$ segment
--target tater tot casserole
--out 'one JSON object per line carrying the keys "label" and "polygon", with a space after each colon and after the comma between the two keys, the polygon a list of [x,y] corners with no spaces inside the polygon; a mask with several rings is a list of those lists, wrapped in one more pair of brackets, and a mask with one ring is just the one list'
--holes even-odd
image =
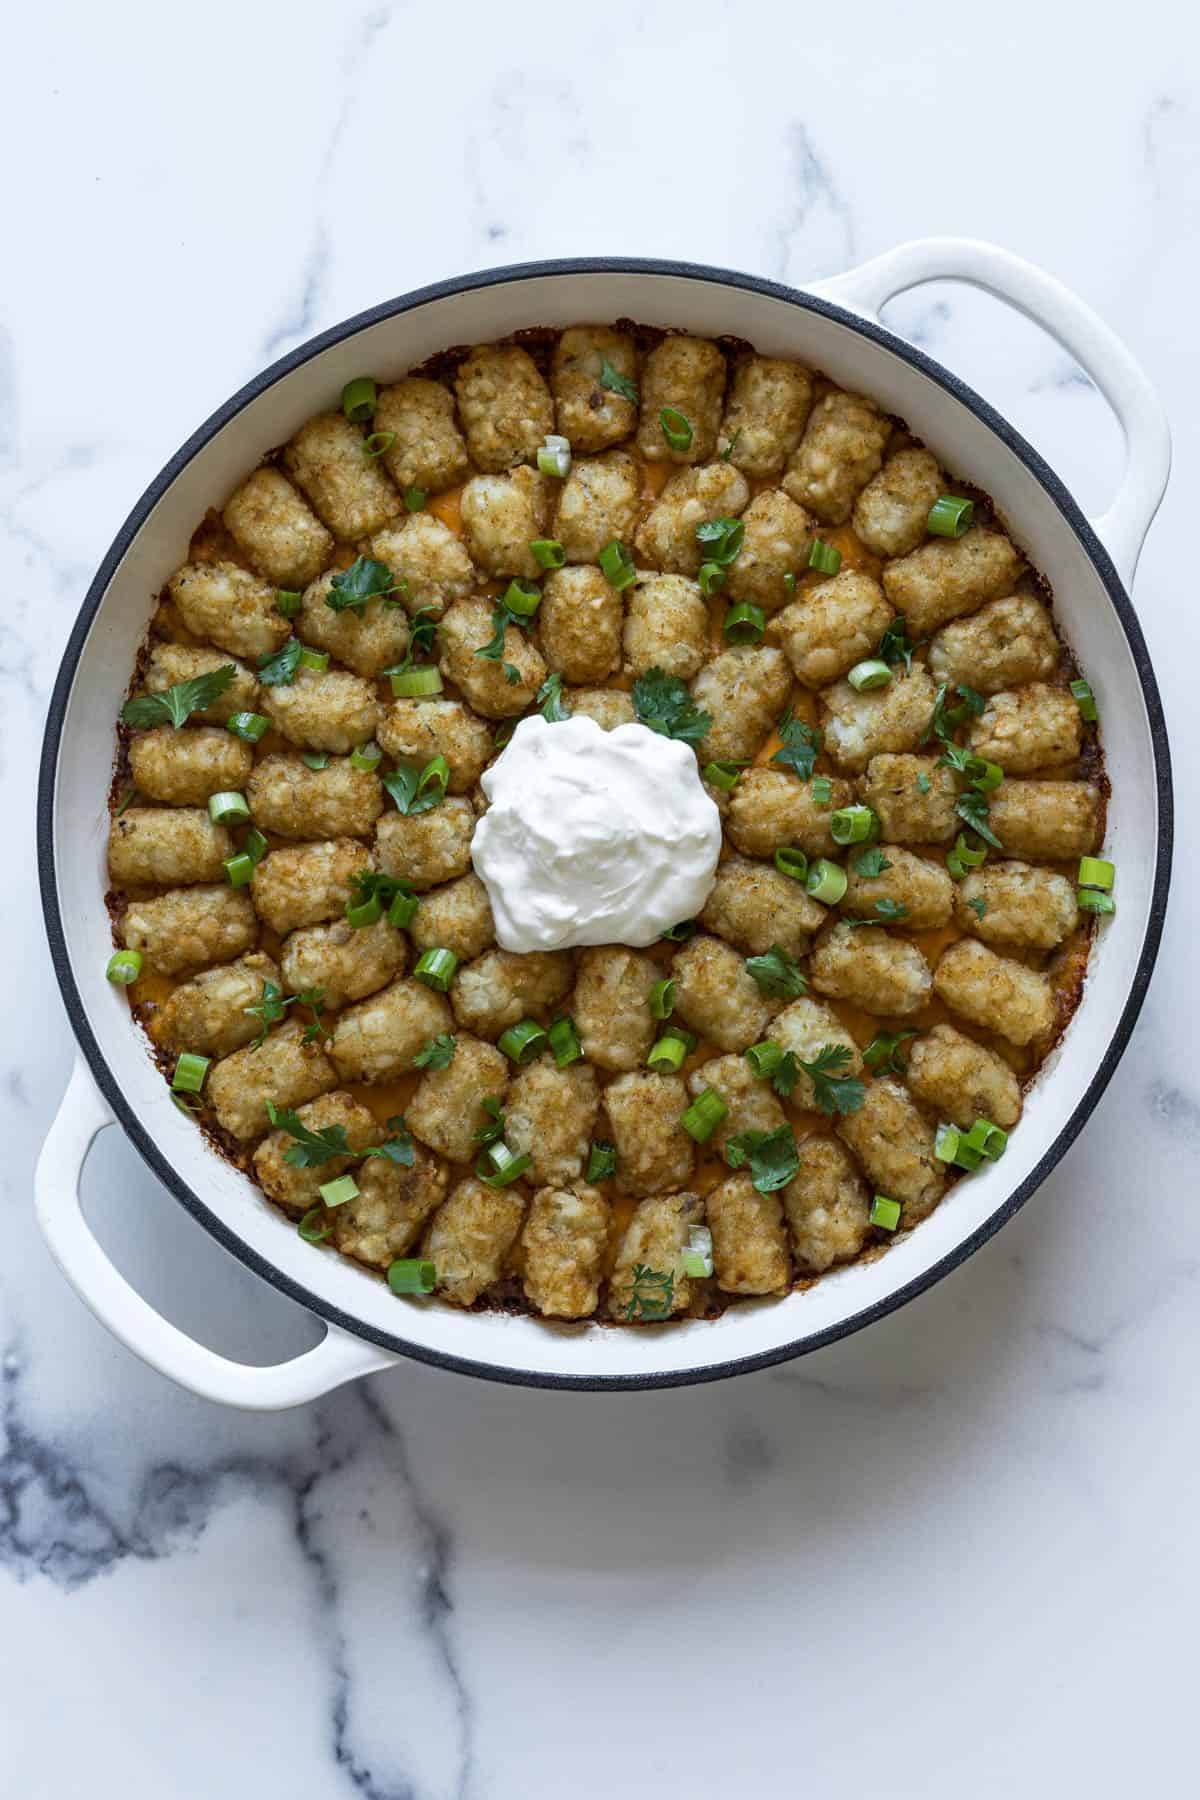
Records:
{"label": "tater tot casserole", "polygon": [[[1102,857],[1107,789],[1095,701],[1012,523],[870,398],[740,341],[703,339],[619,321],[450,350],[415,371],[365,370],[200,519],[158,601],[117,731],[108,861],[115,952],[110,963],[178,1104],[314,1248],[377,1272],[403,1300],[633,1327],[780,1296],[888,1248],[1003,1152],[1029,1088],[1078,1006],[1093,936],[1113,906],[1114,867]],[[640,948],[618,941],[520,951],[503,947],[477,841],[488,774],[526,718],[586,720],[600,745],[635,723],[684,746],[720,822],[721,852],[701,907]]]}

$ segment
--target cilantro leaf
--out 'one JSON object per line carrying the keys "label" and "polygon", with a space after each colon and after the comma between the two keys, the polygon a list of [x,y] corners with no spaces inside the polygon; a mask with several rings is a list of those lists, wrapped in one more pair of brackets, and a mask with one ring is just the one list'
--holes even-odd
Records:
{"label": "cilantro leaf", "polygon": [[990,808],[986,794],[978,792],[968,792],[961,795],[956,804],[956,813],[988,844],[999,851],[1004,847],[989,826],[988,820]]}
{"label": "cilantro leaf", "polygon": [[[417,655],[427,655],[432,651],[438,628],[438,610],[433,607],[422,607],[411,617],[409,644],[402,660],[383,669],[380,674],[388,677],[408,672],[414,665]],[[397,586],[397,590],[409,597],[408,583],[402,580]]]}
{"label": "cilantro leaf", "polygon": [[638,405],[639,395],[637,384],[614,368],[606,356],[602,354],[599,381],[600,387],[614,392],[634,405]]}
{"label": "cilantro leaf", "polygon": [[293,1003],[307,1007],[312,1015],[312,1021],[306,1028],[302,1036],[302,1044],[307,1044],[323,1038],[329,1038],[332,1034],[329,1028],[322,1019],[325,995],[323,987],[304,991],[293,997]]}
{"label": "cilantro leaf", "polygon": [[720,453],[721,459],[727,463],[731,461],[738,441],[741,435],[741,428],[738,428]]}
{"label": "cilantro leaf", "polygon": [[543,718],[549,723],[562,722],[571,717],[569,709],[564,705],[562,698],[563,678],[560,673],[553,673],[547,677],[538,690],[535,703],[539,706]]}
{"label": "cilantro leaf", "polygon": [[246,1013],[260,1020],[261,1028],[258,1034],[248,1047],[254,1052],[266,1041],[270,1025],[284,1018],[291,1002],[283,998],[279,985],[264,979],[262,994],[257,1002],[244,1008]]}
{"label": "cilantro leaf", "polygon": [[660,667],[654,667],[635,681],[632,691],[633,704],[639,721],[648,728],[662,735],[693,744],[703,740],[711,726],[711,716],[697,709],[686,685],[680,678],[666,675]]}
{"label": "cilantro leaf", "polygon": [[975,912],[981,921],[985,916],[987,911],[987,903],[981,896],[967,901],[967,906]]}
{"label": "cilantro leaf", "polygon": [[482,1100],[483,1111],[488,1115],[488,1122],[478,1128],[473,1134],[473,1141],[486,1145],[496,1142],[503,1137],[506,1129],[506,1118],[499,1098],[490,1095]]}
{"label": "cilantro leaf", "polygon": [[197,677],[174,684],[164,690],[136,697],[125,704],[120,715],[123,722],[137,729],[147,729],[168,722],[176,729],[180,728],[192,713],[205,710],[229,688],[237,673],[236,665],[231,662]]}
{"label": "cilantro leaf", "polygon": [[891,667],[903,661],[906,673],[911,671],[912,658],[914,651],[923,640],[914,641],[909,636],[907,622],[902,614],[896,614],[882,635],[876,654]]}
{"label": "cilantro leaf", "polygon": [[334,574],[325,601],[325,605],[336,612],[347,610],[354,611],[361,617],[369,599],[387,596],[396,590],[397,585],[387,564],[359,555],[349,569]]}
{"label": "cilantro leaf", "polygon": [[966,684],[957,684],[953,691],[959,698],[959,704],[948,705],[949,684],[941,683],[937,690],[933,712],[920,741],[923,745],[933,736],[949,746],[953,732],[969,717],[982,715],[986,703],[982,695]]}
{"label": "cilantro leaf", "polygon": [[793,1091],[800,1072],[797,1058],[793,1052],[787,1050],[771,1077],[771,1086],[782,1098],[789,1098]]}
{"label": "cilantro leaf", "polygon": [[277,652],[270,653],[258,659],[258,679],[261,684],[267,686],[279,685],[286,686],[294,683],[303,646],[298,638],[291,636]]}
{"label": "cilantro leaf", "polygon": [[347,1139],[346,1128],[340,1124],[317,1130],[308,1128],[293,1109],[279,1108],[268,1100],[265,1107],[271,1126],[290,1135],[296,1141],[284,1152],[284,1161],[291,1166],[299,1168],[317,1168],[338,1156],[351,1155]]}
{"label": "cilantro leaf", "polygon": [[682,943],[689,941],[697,933],[698,925],[695,920],[686,920],[664,930],[659,934],[660,940]]}
{"label": "cilantro leaf", "polygon": [[795,718],[789,708],[780,724],[781,747],[771,758],[772,763],[791,769],[802,781],[810,780],[821,746],[821,733],[803,721]]}
{"label": "cilantro leaf", "polygon": [[808,1075],[813,1087],[815,1106],[828,1116],[856,1112],[862,1106],[865,1092],[863,1082],[855,1076],[839,1076],[832,1072],[844,1067],[851,1060],[852,1052],[849,1046],[842,1044],[825,1044],[810,1062],[798,1058],[800,1068]]}
{"label": "cilantro leaf", "polygon": [[388,1160],[399,1166],[410,1167],[414,1165],[414,1149],[413,1140],[401,1115],[388,1118],[387,1125],[390,1135],[381,1145],[369,1147],[360,1153],[361,1159],[378,1158]]}
{"label": "cilantro leaf", "polygon": [[905,904],[889,897],[885,897],[875,900],[875,910],[880,919],[885,922],[898,922],[909,916],[909,910]]}
{"label": "cilantro leaf", "polygon": [[369,869],[363,869],[350,876],[349,883],[354,892],[354,904],[364,904],[377,896],[386,911],[398,894],[411,895],[411,890],[407,884],[388,875]]}
{"label": "cilantro leaf", "polygon": [[660,1272],[640,1263],[634,1265],[632,1281],[625,1290],[631,1296],[623,1310],[626,1319],[656,1320],[669,1316],[674,1298],[675,1276],[673,1272]]}
{"label": "cilantro leaf", "polygon": [[917,791],[924,795],[928,794],[931,790],[931,778],[927,771],[922,770],[917,777],[916,783]]}
{"label": "cilantro leaf", "polygon": [[894,866],[886,857],[882,849],[877,846],[872,846],[860,850],[852,860],[855,873],[863,879],[874,879]]}
{"label": "cilantro leaf", "polygon": [[413,1058],[414,1067],[436,1070],[446,1068],[453,1060],[456,1050],[456,1038],[448,1033],[439,1033],[428,1040]]}
{"label": "cilantro leaf", "polygon": [[748,1165],[753,1186],[761,1193],[772,1192],[786,1185],[798,1172],[800,1160],[793,1132],[789,1127],[783,1126],[772,1132],[747,1131],[728,1138],[725,1149],[726,1160],[732,1169]]}
{"label": "cilantro leaf", "polygon": [[[527,631],[537,610],[526,614],[515,612],[501,596],[494,603],[492,614],[493,637],[486,644],[477,648],[473,654],[483,659],[502,662],[507,629],[511,625]],[[540,590],[535,583],[515,579],[510,585],[530,597],[536,596],[540,601]],[[515,685],[519,678],[519,671],[512,664],[504,663],[505,673],[510,685]]]}
{"label": "cilantro leaf", "polygon": [[770,995],[791,998],[799,997],[807,990],[807,982],[794,958],[776,942],[766,953],[749,958],[745,961],[745,968],[763,992]]}

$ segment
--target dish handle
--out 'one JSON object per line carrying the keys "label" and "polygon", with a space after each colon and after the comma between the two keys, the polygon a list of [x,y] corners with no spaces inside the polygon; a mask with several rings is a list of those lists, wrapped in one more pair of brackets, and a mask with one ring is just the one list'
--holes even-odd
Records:
{"label": "dish handle", "polygon": [[946,237],[908,242],[843,274],[812,285],[809,291],[874,320],[887,300],[927,281],[949,279],[971,283],[1013,306],[1059,341],[1091,378],[1114,411],[1126,440],[1126,467],[1116,495],[1104,515],[1090,521],[1127,587],[1132,581],[1142,544],[1162,497],[1170,469],[1171,445],[1165,412],[1154,386],[1126,346],[1084,301],[1046,272],[1005,250],[984,241]]}
{"label": "dish handle", "polygon": [[71,1079],[42,1149],[35,1175],[35,1210],[42,1233],[54,1259],[83,1302],[109,1331],[144,1361],[199,1397],[252,1410],[280,1410],[310,1401],[355,1378],[395,1364],[397,1357],[327,1323],[325,1338],[311,1350],[282,1364],[262,1367],[235,1362],[198,1343],[161,1316],[126,1281],[106,1255],[83,1216],[79,1183],[89,1148],[99,1131],[116,1122],[82,1058],[77,1056]]}

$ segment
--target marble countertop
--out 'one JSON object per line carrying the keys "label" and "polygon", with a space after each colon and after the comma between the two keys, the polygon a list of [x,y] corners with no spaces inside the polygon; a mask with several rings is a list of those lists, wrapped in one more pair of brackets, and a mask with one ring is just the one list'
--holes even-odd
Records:
{"label": "marble countertop", "polygon": [[[8,192],[0,329],[0,727],[11,856],[3,870],[7,971],[0,1067],[6,1231],[0,1265],[0,1797],[208,1800],[216,1787],[261,1800],[527,1800],[530,1795],[756,1794],[841,1800],[1183,1792],[1192,1758],[1193,1657],[1183,1609],[1200,1573],[1195,1517],[1199,1095],[1194,1050],[1196,844],[1187,812],[1200,632],[1187,544],[1200,447],[1194,308],[1200,261],[1200,42],[1194,15],[1148,0],[1132,28],[1079,31],[1075,9],[1015,0],[999,15],[863,0],[850,24],[765,0],[458,9],[452,35],[430,7],[211,2],[200,18],[134,1],[53,0],[22,12],[0,129]],[[703,1389],[608,1397],[527,1392],[406,1366],[284,1417],[229,1413],[184,1396],[110,1340],[55,1272],[31,1222],[30,1173],[73,1053],[43,940],[33,873],[32,798],[41,721],[63,642],[94,567],[135,497],[196,423],[267,360],[372,301],[456,271],[546,255],[605,252],[695,257],[800,283],[918,235],[949,231],[991,238],[1052,269],[1112,321],[1162,387],[1176,436],[1174,483],[1142,560],[1135,597],[1160,674],[1184,797],[1176,887],[1157,976],[1129,1051],[1088,1128],[1034,1201],[976,1257],[922,1300],[858,1337],[783,1368]],[[156,1184],[118,1132],[106,1132],[87,1169],[88,1210],[122,1267],[182,1325],[233,1356],[272,1361],[316,1339],[312,1322],[225,1257]],[[1052,343],[993,303],[947,285],[894,304],[888,318],[994,399],[1096,512],[1120,475],[1121,439],[1099,395]]]}

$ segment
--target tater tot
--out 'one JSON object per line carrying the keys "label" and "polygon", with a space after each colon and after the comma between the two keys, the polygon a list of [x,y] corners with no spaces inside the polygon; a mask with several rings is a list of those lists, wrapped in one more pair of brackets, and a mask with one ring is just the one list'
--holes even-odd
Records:
{"label": "tater tot", "polygon": [[691,1072],[687,1079],[690,1095],[696,1099],[709,1088],[716,1091],[728,1110],[708,1142],[711,1153],[723,1155],[729,1138],[750,1131],[774,1132],[786,1123],[783,1108],[771,1089],[770,1083],[757,1078],[742,1054],[727,1054],[708,1061]]}
{"label": "tater tot", "polygon": [[914,1103],[901,1083],[890,1078],[868,1083],[862,1108],[839,1119],[835,1129],[862,1165],[876,1192],[901,1203],[903,1227],[911,1227],[933,1211],[945,1188],[946,1170],[934,1153],[935,1132]]}
{"label": "tater tot", "polygon": [[550,382],[556,406],[558,433],[567,438],[576,452],[600,451],[632,434],[637,422],[637,404],[600,382],[604,361],[624,380],[636,382],[637,368],[636,350],[630,337],[606,327],[585,325],[564,329],[555,347]]}
{"label": "tater tot", "polygon": [[320,672],[301,668],[292,685],[276,685],[262,689],[262,708],[283,736],[294,743],[313,750],[346,753],[373,738],[380,710],[372,684],[356,675],[340,671]]}
{"label": "tater tot", "polygon": [[656,1025],[650,1011],[650,992],[662,975],[659,966],[645,954],[618,946],[583,949],[579,959],[572,1013],[586,1058],[603,1069],[620,1072],[639,1068],[654,1040]]}
{"label": "tater tot", "polygon": [[782,651],[767,645],[732,647],[713,658],[692,682],[692,693],[697,706],[710,716],[712,723],[699,751],[701,760],[743,760],[753,757],[766,739],[785,706],[791,689],[791,672]]}
{"label": "tater tot", "polygon": [[750,354],[737,359],[719,435],[720,453],[748,476],[758,478],[778,476],[801,439],[812,407],[813,385],[809,371],[797,363]]}
{"label": "tater tot", "polygon": [[246,1009],[260,999],[265,982],[279,983],[279,970],[269,956],[255,951],[232,962],[204,970],[188,981],[180,984],[166,997],[151,1024],[151,1034],[157,1046],[176,1052],[188,1051],[211,1057],[227,1056],[259,1034],[260,1021]]}
{"label": "tater tot", "polygon": [[1074,884],[1062,874],[1019,861],[988,861],[981,869],[970,871],[955,890],[955,918],[962,928],[989,943],[1021,949],[1048,950],[1058,947],[1076,927],[1079,917]]}
{"label": "tater tot", "polygon": [[1055,1001],[1048,978],[972,939],[961,939],[944,951],[932,976],[934,990],[949,1008],[976,1025],[995,1032],[1021,1047],[1049,1033],[1055,1022]]}
{"label": "tater tot", "polygon": [[[726,380],[725,359],[717,345],[706,339],[684,336],[665,337],[645,358],[640,387],[641,412],[636,447],[647,461],[698,464],[711,458],[715,450]],[[669,444],[660,417],[664,408],[682,413],[692,430],[687,446],[676,449]]]}
{"label": "tater tot", "polygon": [[839,766],[855,772],[863,770],[872,758],[880,753],[916,751],[930,723],[938,690],[923,666],[915,665],[909,675],[901,677],[895,672],[891,683],[883,689],[858,693],[846,680],[821,691],[825,750]]}
{"label": "tater tot", "polygon": [[284,846],[268,852],[255,867],[250,886],[254,906],[261,919],[273,930],[283,935],[299,927],[315,924],[343,913],[353,894],[350,877],[373,866],[369,851],[351,837]]}
{"label": "tater tot", "polygon": [[484,471],[500,471],[533,459],[548,434],[554,432],[554,407],[548,387],[527,352],[516,346],[485,345],[474,348],[459,366],[455,380],[457,400],[471,461]]}
{"label": "tater tot", "polygon": [[355,1173],[360,1195],[332,1210],[333,1244],[340,1253],[384,1272],[393,1260],[404,1257],[415,1244],[426,1221],[446,1197],[450,1173],[446,1164],[418,1143],[411,1166],[400,1165],[388,1158],[371,1158],[360,1163]]}
{"label": "tater tot", "polygon": [[278,468],[260,467],[229,497],[222,514],[224,525],[256,573],[279,588],[297,592],[312,582],[331,559],[335,540]]}
{"label": "tater tot", "polygon": [[253,660],[277,650],[291,633],[288,621],[276,608],[274,587],[229,561],[184,564],[167,582],[167,592],[188,632],[238,656]]}
{"label": "tater tot", "polygon": [[943,490],[943,479],[937,460],[926,450],[914,447],[902,450],[889,458],[856,499],[852,515],[855,534],[868,548],[886,559],[901,557],[916,549],[926,537],[929,512]]}
{"label": "tater tot", "polygon": [[402,499],[377,460],[366,453],[364,431],[341,412],[329,411],[309,418],[284,449],[283,462],[288,474],[304,492],[318,516],[339,540],[352,543],[377,531],[401,511]]}
{"label": "tater tot", "polygon": [[951,685],[967,683],[985,695],[1051,677],[1058,664],[1060,649],[1048,611],[1037,598],[1025,595],[1011,595],[991,601],[973,615],[949,623],[931,639],[928,664],[937,682]]}
{"label": "tater tot", "polygon": [[700,671],[709,654],[709,623],[707,606],[697,583],[679,574],[643,574],[627,589],[623,640],[626,668],[636,676],[658,667],[668,675],[688,681]]}
{"label": "tater tot", "polygon": [[883,449],[893,428],[872,400],[853,393],[833,389],[813,406],[802,441],[789,459],[782,483],[785,492],[825,524],[838,525],[848,521],[856,497],[881,467]]}
{"label": "tater tot", "polygon": [[219,727],[176,728],[167,725],[134,735],[129,744],[129,770],[138,792],[147,798],[179,806],[204,805],[214,792],[241,790],[253,766],[253,752],[250,746]]}
{"label": "tater tot", "polygon": [[745,532],[743,546],[727,570],[726,594],[731,601],[753,603],[769,614],[784,606],[790,597],[784,577],[803,569],[813,534],[812,522],[802,508],[777,489],[760,493],[751,501],[743,516]]}
{"label": "tater tot", "polygon": [[826,918],[826,909],[806,894],[804,884],[763,863],[732,856],[720,861],[712,889],[699,916],[704,927],[748,954],[761,954],[777,943],[796,957],[806,953],[812,936]]}
{"label": "tater tot", "polygon": [[256,826],[281,837],[310,840],[338,837],[370,837],[383,808],[383,788],[376,773],[354,768],[348,757],[330,760],[323,769],[311,769],[301,757],[286,753],[271,753],[254,766],[244,789]]}
{"label": "tater tot", "polygon": [[963,825],[956,812],[959,790],[953,770],[939,765],[936,756],[886,753],[872,757],[862,778],[860,797],[879,817],[882,837],[886,843],[945,843],[954,838]]}
{"label": "tater tot", "polygon": [[395,433],[395,443],[381,457],[389,475],[401,491],[412,486],[436,494],[463,481],[468,465],[466,445],[455,420],[453,394],[439,382],[409,375],[379,390],[372,425],[373,432]]}
{"label": "tater tot", "polygon": [[498,1048],[460,1031],[456,1036],[453,1059],[445,1067],[425,1069],[404,1114],[409,1128],[419,1139],[452,1162],[471,1162],[479,1148],[475,1134],[490,1122],[483,1100],[502,1097],[508,1078],[508,1062]]}
{"label": "tater tot", "polygon": [[967,1130],[981,1118],[1008,1130],[1018,1122],[1022,1109],[1019,1080],[1002,1058],[946,1024],[939,1024],[913,1041],[909,1051],[906,1080],[914,1096],[946,1120]]}
{"label": "tater tot", "polygon": [[461,1181],[434,1215],[424,1240],[423,1255],[435,1264],[437,1293],[454,1304],[468,1307],[500,1279],[507,1256],[520,1230],[526,1206],[526,1192],[517,1185],[496,1189],[471,1176]]}
{"label": "tater tot", "polygon": [[[481,600],[458,601],[445,615],[438,633],[439,666],[444,677],[460,689],[471,706],[486,718],[499,719],[514,717],[530,706],[547,673],[545,662],[525,631],[510,624],[505,629],[502,656],[492,659],[478,654],[494,637],[491,603]],[[517,680],[510,683],[505,670],[516,668]]]}
{"label": "tater tot", "polygon": [[634,537],[639,561],[663,571],[696,576],[705,557],[704,547],[696,540],[696,527],[722,517],[741,515],[749,501],[749,485],[739,470],[724,462],[679,471],[671,477]]}
{"label": "tater tot", "polygon": [[640,515],[641,487],[638,466],[627,450],[612,450],[601,456],[575,459],[559,494],[552,534],[562,543],[568,563],[596,563],[604,547],[611,541],[631,541]]}
{"label": "tater tot", "polygon": [[559,1069],[552,1055],[546,1054],[514,1074],[505,1099],[506,1140],[515,1153],[528,1153],[532,1160],[531,1178],[541,1183],[565,1184],[577,1180],[584,1170],[599,1104],[599,1094],[594,1070],[581,1060]]}
{"label": "tater tot", "polygon": [[714,1273],[720,1290],[739,1295],[786,1294],[791,1287],[792,1274],[780,1196],[775,1192],[763,1194],[755,1188],[748,1172],[740,1171],[716,1186],[706,1197],[706,1214],[713,1240]]}
{"label": "tater tot", "polygon": [[243,1047],[214,1064],[207,1081],[207,1096],[220,1126],[239,1141],[265,1135],[270,1128],[265,1106],[268,1101],[281,1108],[295,1108],[337,1087],[337,1071],[319,1044],[303,1042],[306,1027],[301,1021],[288,1021],[275,1031],[257,1048]]}
{"label": "tater tot", "polygon": [[675,1005],[677,1015],[690,1029],[722,1050],[743,1050],[762,1036],[772,1013],[772,1004],[746,969],[745,960],[732,946],[717,937],[699,934],[681,947],[670,970],[677,983]]}
{"label": "tater tot", "polygon": [[405,815],[394,811],[381,818],[376,829],[377,862],[382,871],[419,891],[436,886],[467,873],[471,866],[471,842],[476,820],[472,803],[464,797],[449,797],[426,813]]}
{"label": "tater tot", "polygon": [[855,1258],[863,1247],[869,1228],[871,1196],[852,1158],[837,1138],[816,1136],[799,1141],[800,1171],[781,1192],[795,1263],[804,1273],[816,1274]]}
{"label": "tater tot", "polygon": [[444,997],[412,979],[402,979],[340,1012],[328,1052],[341,1078],[349,1082],[378,1083],[412,1070],[415,1056],[430,1038],[452,1029],[451,1011]]}
{"label": "tater tot", "polygon": [[847,673],[856,663],[873,655],[893,615],[878,583],[868,575],[848,569],[806,591],[777,614],[771,632],[782,647],[798,680],[809,689],[819,689]]}
{"label": "tater tot", "polygon": [[338,611],[326,604],[333,590],[334,570],[322,575],[304,591],[295,631],[304,643],[327,651],[358,675],[373,680],[392,664],[400,662],[408,649],[410,634],[406,610],[379,597],[368,600],[361,612],[347,607]]}
{"label": "tater tot", "polygon": [[[863,1067],[859,1051],[852,1035],[832,1010],[822,1002],[808,995],[804,995],[790,1003],[771,1023],[770,1037],[800,1062],[813,1062],[821,1051],[832,1046],[845,1050],[848,1054],[835,1072],[842,1077],[860,1075]],[[813,1111],[818,1106],[811,1077],[805,1071],[799,1071],[791,1096],[791,1105],[803,1111]]]}
{"label": "tater tot", "polygon": [[[271,1131],[255,1151],[253,1161],[254,1171],[268,1197],[295,1215],[322,1204],[321,1187],[353,1168],[358,1176],[358,1158],[352,1154],[335,1156],[316,1167],[297,1168],[285,1159],[296,1140],[284,1130]],[[298,1117],[307,1129],[320,1132],[336,1126],[344,1129],[351,1153],[380,1141],[382,1134],[371,1112],[345,1091],[332,1091],[297,1108]],[[339,1208],[327,1209],[324,1217],[332,1228]]]}
{"label": "tater tot", "polygon": [[281,979],[285,991],[295,994],[321,989],[326,1009],[336,1009],[374,993],[403,974],[407,959],[406,937],[383,918],[368,926],[354,928],[344,916],[329,923],[300,928],[286,937],[281,954]]}
{"label": "tater tot", "polygon": [[969,746],[977,756],[995,762],[1009,774],[1021,774],[1076,760],[1082,745],[1082,717],[1074,697],[1067,688],[1035,683],[1017,689],[993,694],[987,701],[982,715],[970,722]]}
{"label": "tater tot", "polygon": [[990,797],[989,825],[1008,853],[1014,857],[1067,861],[1092,852],[1100,839],[1101,791],[1092,783],[1063,781],[1005,780]]}
{"label": "tater tot", "polygon": [[459,701],[432,699],[426,700],[396,699],[381,709],[376,735],[380,747],[394,760],[416,762],[423,767],[439,754],[445,757],[450,769],[448,791],[456,796],[473,790],[494,749],[491,731]]}
{"label": "tater tot", "polygon": [[546,536],[550,513],[550,490],[548,478],[523,465],[506,472],[473,476],[462,490],[461,512],[464,535],[472,558],[489,576],[538,579],[544,571],[529,547],[532,541]]}
{"label": "tater tot", "polygon": [[249,895],[223,881],[218,885],[177,889],[152,898],[130,902],[120,920],[120,936],[126,948],[140,952],[146,969],[165,976],[182,975],[213,964],[227,962],[253,947],[258,937],[259,926]]}
{"label": "tater tot", "polygon": [[569,681],[582,684],[600,681],[620,666],[623,616],[622,598],[595,566],[580,565],[564,567],[547,575],[537,619],[541,650],[548,667]]}
{"label": "tater tot", "polygon": [[[639,1203],[619,1243],[609,1285],[608,1310],[613,1319],[626,1323],[642,1323],[685,1311],[691,1298],[692,1284],[684,1272],[683,1260],[693,1228],[704,1224],[704,1204],[700,1197],[690,1191],[646,1198]],[[669,1278],[669,1285],[636,1281],[635,1270],[641,1268]]]}
{"label": "tater tot", "polygon": [[[906,929],[919,930],[939,928],[949,923],[954,909],[955,885],[943,865],[889,844],[881,853],[885,865],[877,875],[863,874],[860,868],[860,852],[851,851],[846,866],[848,884],[841,905],[844,912],[853,917],[876,918],[878,903],[887,902],[904,908],[903,923]],[[862,860],[869,868],[877,861],[873,847]]]}
{"label": "tater tot", "polygon": [[913,638],[925,637],[952,619],[1009,593],[1025,567],[1019,553],[1002,532],[974,526],[959,539],[936,537],[908,555],[886,565],[881,576],[888,599],[906,618]]}
{"label": "tater tot", "polygon": [[473,961],[496,942],[494,922],[486,887],[472,870],[445,885],[425,893],[408,932],[417,952],[438,948],[451,949],[461,964]]}
{"label": "tater tot", "polygon": [[882,927],[868,926],[859,929],[840,919],[827,925],[815,941],[810,957],[810,978],[813,986],[821,993],[853,1003],[865,1011],[881,1017],[906,1017],[920,1010],[931,994],[933,979],[928,963],[919,948],[908,940],[892,936]]}
{"label": "tater tot", "polygon": [[671,1189],[690,1179],[693,1165],[693,1141],[680,1122],[689,1102],[687,1089],[681,1077],[636,1070],[619,1076],[603,1090],[603,1099],[617,1155],[616,1181],[621,1191],[638,1197]]}
{"label": "tater tot", "polygon": [[622,724],[633,722],[636,717],[630,693],[620,689],[602,689],[590,688],[572,690],[564,694],[564,703],[572,715],[592,718],[604,731],[613,730]]}
{"label": "tater tot", "polygon": [[451,1000],[458,1023],[479,1036],[494,1040],[511,1025],[532,1013],[543,1013],[563,998],[571,983],[572,966],[569,952],[556,951],[521,954],[496,949],[487,951],[467,967],[459,969],[451,990]]}
{"label": "tater tot", "polygon": [[371,556],[387,565],[397,585],[396,599],[402,599],[410,615],[426,609],[440,614],[450,603],[469,596],[479,581],[466,547],[448,526],[429,512],[421,511],[376,534],[370,541]]}
{"label": "tater tot", "polygon": [[743,772],[733,790],[729,805],[728,830],[735,847],[746,856],[771,857],[776,849],[795,846],[811,857],[834,854],[837,849],[829,829],[832,813],[853,801],[853,790],[847,780],[832,778],[829,802],[814,800],[811,781],[803,782],[783,768],[750,768]]}
{"label": "tater tot", "polygon": [[542,1187],[534,1194],[521,1235],[524,1267],[523,1283],[526,1299],[543,1316],[569,1319],[588,1318],[597,1308],[611,1218],[610,1207],[601,1192],[581,1181],[570,1185],[558,1183]]}
{"label": "tater tot", "polygon": [[205,808],[147,808],[130,806],[111,826],[108,851],[108,867],[113,884],[119,888],[158,885],[177,886],[223,879],[223,860],[234,853],[234,843],[229,830],[212,822]]}
{"label": "tater tot", "polygon": [[236,674],[229,686],[209,707],[198,710],[191,715],[191,723],[224,724],[238,712],[255,710],[259,694],[257,676],[229,655],[216,650],[191,647],[161,642],[153,647],[145,672],[145,688],[148,693],[160,692],[179,683],[192,680],[232,664]]}

